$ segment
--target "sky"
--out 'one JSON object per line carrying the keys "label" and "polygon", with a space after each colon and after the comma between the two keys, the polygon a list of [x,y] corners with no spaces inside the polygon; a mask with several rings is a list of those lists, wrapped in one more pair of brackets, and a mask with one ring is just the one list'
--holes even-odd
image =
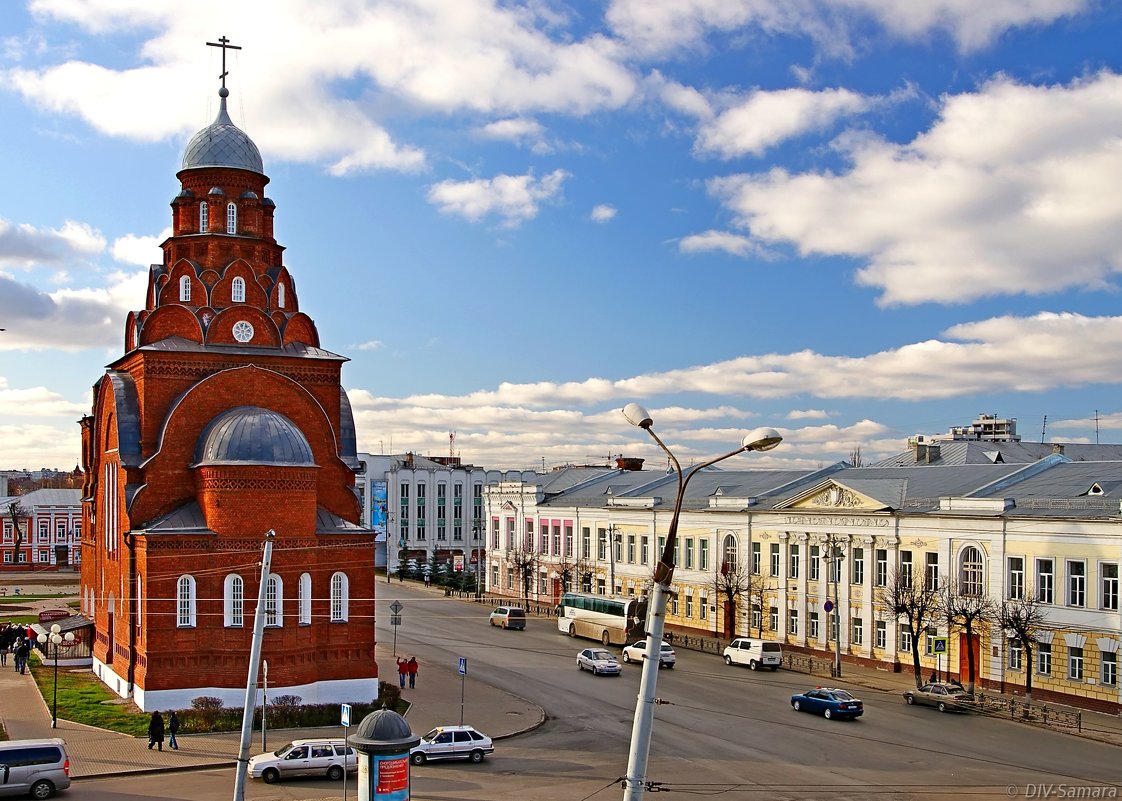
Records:
{"label": "sky", "polygon": [[217,112],[222,35],[243,49],[229,52],[230,115],[261,149],[286,263],[325,348],[349,358],[342,372],[355,414],[360,452],[453,455],[485,467],[525,469],[596,463],[624,454],[666,463],[650,439],[619,413],[632,400],[648,408],[658,433],[684,465],[729,452],[749,428],[774,426],[785,438],[773,452],[736,456],[727,467],[822,466],[859,454],[866,464],[905,450],[910,435],[942,433],[983,413],[1015,419],[1025,441],[1122,443],[1120,274],[1122,267],[1122,4],[1093,0],[378,0],[173,3],[149,0],[8,0],[0,24],[0,402],[0,469],[70,468],[80,463],[79,417],[91,413],[92,387],[123,351],[125,315],[144,306],[148,266],[161,260],[184,146]]}

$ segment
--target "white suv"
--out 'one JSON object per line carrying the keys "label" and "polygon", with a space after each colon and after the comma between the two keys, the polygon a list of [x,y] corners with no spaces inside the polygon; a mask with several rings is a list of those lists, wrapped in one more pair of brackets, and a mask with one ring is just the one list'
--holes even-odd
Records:
{"label": "white suv", "polygon": [[481,763],[486,755],[493,753],[494,749],[492,739],[469,726],[459,725],[437,726],[422,737],[420,743],[411,750],[410,759],[413,765],[421,765],[430,760],[453,759],[467,759],[474,763]]}

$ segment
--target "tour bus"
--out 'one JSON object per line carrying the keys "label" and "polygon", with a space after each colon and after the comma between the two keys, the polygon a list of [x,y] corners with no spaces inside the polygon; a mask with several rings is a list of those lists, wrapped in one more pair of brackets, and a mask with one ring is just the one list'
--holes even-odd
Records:
{"label": "tour bus", "polygon": [[621,645],[644,636],[647,600],[632,597],[620,598],[593,594],[577,593],[563,593],[558,608],[558,630],[572,637],[580,636],[598,640],[605,645]]}

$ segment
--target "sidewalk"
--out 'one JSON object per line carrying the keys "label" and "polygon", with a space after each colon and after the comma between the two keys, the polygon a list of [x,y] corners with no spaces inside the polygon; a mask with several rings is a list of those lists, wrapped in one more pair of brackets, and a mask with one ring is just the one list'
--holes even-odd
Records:
{"label": "sidewalk", "polygon": [[[71,761],[71,776],[76,779],[92,777],[233,765],[237,759],[241,732],[180,736],[178,752],[165,746],[164,751],[148,750],[147,740],[59,719],[57,728],[52,730],[50,711],[36,687],[31,673],[17,674],[10,663],[0,671],[0,720],[11,739],[60,737],[65,740]],[[544,712],[534,704],[468,677],[464,689],[465,721],[498,740],[533,729],[544,721]],[[422,735],[438,724],[459,723],[461,682],[456,671],[422,662],[422,680],[416,690],[403,690],[403,696],[413,704],[405,717],[416,734]],[[343,727],[267,731],[267,750],[273,750],[290,740],[308,737],[344,737]],[[250,755],[263,752],[260,730],[252,732]],[[352,721],[351,734],[359,721]]]}

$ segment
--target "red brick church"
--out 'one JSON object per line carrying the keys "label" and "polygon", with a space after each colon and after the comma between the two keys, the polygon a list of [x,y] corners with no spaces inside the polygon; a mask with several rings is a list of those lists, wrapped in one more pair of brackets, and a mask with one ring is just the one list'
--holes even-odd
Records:
{"label": "red brick church", "polygon": [[173,233],[162,245],[163,263],[151,266],[144,306],[125,319],[124,351],[93,387],[93,413],[81,420],[84,470],[81,584],[83,613],[94,622],[93,670],[111,689],[147,710],[188,707],[196,696],[216,696],[232,707],[243,705],[265,532],[276,533],[266,594],[263,657],[268,663],[269,695],[296,694],[306,703],[373,700],[377,695],[374,602],[374,532],[361,527],[354,477],[359,465],[352,412],[340,379],[344,358],[321,348],[315,322],[300,309],[296,286],[274,237],[275,203],[264,194],[268,181],[257,146],[228,116],[224,69],[218,117],[189,141],[177,177],[181,188],[171,204]]}

